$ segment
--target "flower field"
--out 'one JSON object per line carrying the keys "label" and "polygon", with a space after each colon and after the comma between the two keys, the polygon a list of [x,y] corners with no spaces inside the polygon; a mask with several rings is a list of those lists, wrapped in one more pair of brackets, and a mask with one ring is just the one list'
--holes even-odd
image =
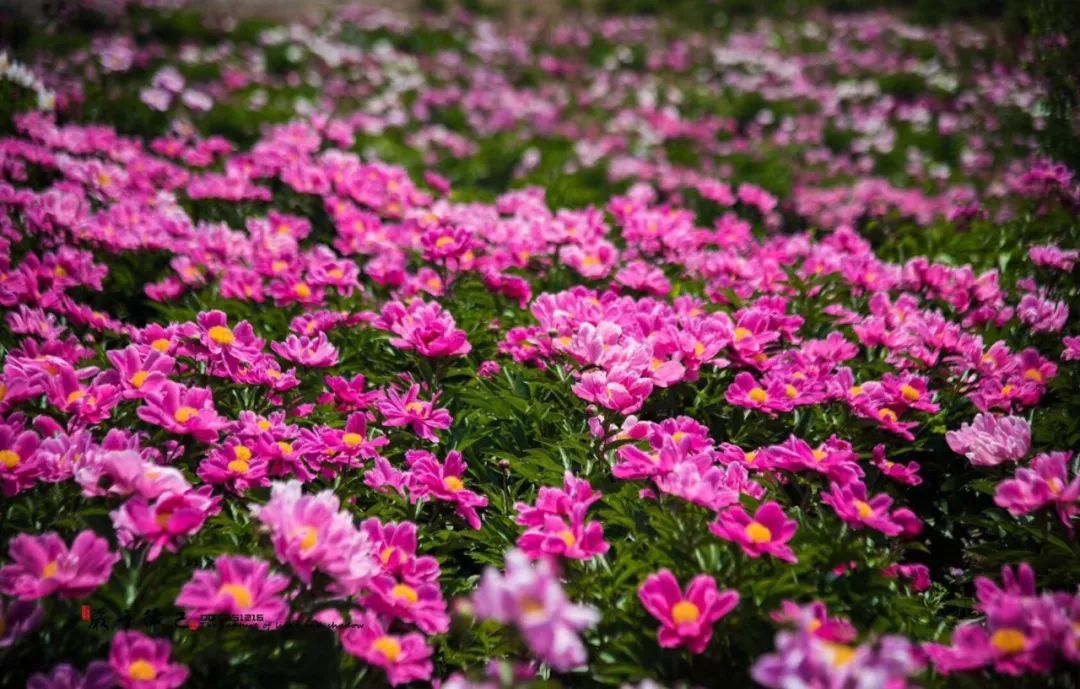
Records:
{"label": "flower field", "polygon": [[461,10],[417,15],[353,4],[308,21],[203,16],[169,2],[82,2],[47,20],[17,19],[0,71],[0,688],[69,689],[467,687],[764,687],[772,689],[1080,688],[1080,457],[1080,180],[1044,147],[1054,93],[1037,64],[1050,43],[1011,41],[993,20],[927,25],[887,12],[732,17],[696,27],[670,17],[567,12],[516,20]]}

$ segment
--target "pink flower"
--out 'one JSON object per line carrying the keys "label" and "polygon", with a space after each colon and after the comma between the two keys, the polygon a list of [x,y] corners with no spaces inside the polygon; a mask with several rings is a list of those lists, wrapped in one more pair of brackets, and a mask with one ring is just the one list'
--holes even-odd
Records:
{"label": "pink flower", "polygon": [[433,443],[437,443],[438,439],[433,430],[447,430],[453,421],[450,414],[445,408],[435,408],[434,404],[438,399],[438,394],[434,395],[430,401],[419,400],[420,386],[414,383],[403,395],[394,387],[386,389],[384,397],[377,402],[378,411],[382,414],[384,425],[391,427],[401,427],[408,426],[420,437]]}
{"label": "pink flower", "polygon": [[436,302],[426,303],[419,299],[415,299],[407,307],[396,301],[387,303],[378,318],[372,323],[375,327],[392,332],[397,336],[389,340],[393,346],[405,349],[413,349],[425,357],[463,356],[469,353],[471,346],[464,331],[456,328],[454,318]]}
{"label": "pink flower", "polygon": [[759,383],[749,372],[741,372],[735,376],[734,380],[725,393],[725,398],[729,404],[755,409],[774,416],[776,411],[790,411],[794,406],[787,386],[779,380],[774,379],[768,383]]}
{"label": "pink flower", "polygon": [[38,599],[57,593],[64,598],[72,599],[85,598],[110,579],[114,564],[120,559],[119,554],[110,551],[106,540],[97,536],[89,529],[78,534],[69,549],[58,534],[50,532],[37,536],[18,534],[10,541],[8,551],[13,563],[0,568],[0,592],[26,601]]}
{"label": "pink flower", "polygon": [[763,504],[757,510],[752,518],[740,507],[736,506],[719,513],[716,522],[710,524],[710,531],[718,537],[738,544],[745,554],[755,558],[767,553],[791,564],[798,561],[788,544],[797,529],[797,521],[788,518],[778,503],[771,501]]}
{"label": "pink flower", "polygon": [[995,466],[1007,461],[1016,461],[1025,457],[1030,448],[1030,424],[1022,418],[1012,416],[1000,417],[987,413],[980,413],[971,424],[962,424],[959,430],[946,432],[946,441],[952,450],[967,457],[974,466]]}
{"label": "pink flower", "polygon": [[594,625],[599,618],[598,612],[592,608],[571,603],[555,575],[550,560],[543,559],[532,562],[522,551],[512,550],[507,553],[505,575],[490,567],[486,569],[472,597],[475,614],[481,619],[493,619],[504,624],[515,624],[534,656],[559,671],[566,671],[582,665],[587,661],[586,650],[577,633]]}
{"label": "pink flower", "polygon": [[187,610],[189,619],[197,619],[204,615],[235,615],[242,624],[274,627],[284,622],[289,614],[288,604],[279,594],[289,586],[288,577],[269,574],[269,564],[259,559],[221,555],[215,561],[215,571],[198,569],[181,589],[175,603],[179,607]]}
{"label": "pink flower", "polygon": [[148,423],[160,426],[174,433],[190,435],[198,441],[211,443],[217,439],[219,431],[228,426],[228,421],[218,415],[213,405],[212,394],[208,388],[190,388],[166,380],[159,390],[144,399],[144,405],[137,410],[138,417]]}
{"label": "pink flower", "polygon": [[285,359],[304,366],[323,368],[334,366],[338,360],[338,351],[329,341],[325,333],[319,332],[315,338],[290,334],[283,343],[271,342],[271,349],[280,356]]}
{"label": "pink flower", "polygon": [[170,663],[171,645],[169,641],[146,636],[136,631],[118,631],[113,638],[109,659],[109,663],[122,689],[174,689],[182,685],[187,679],[189,672],[186,666],[178,663]]}
{"label": "pink flower", "polygon": [[272,484],[270,500],[264,506],[252,506],[253,515],[267,528],[278,560],[291,566],[302,581],[309,584],[316,569],[336,579],[336,585],[344,591],[356,592],[378,569],[370,543],[365,535],[354,528],[350,514],[341,510],[339,501],[332,491],[326,490],[314,495],[303,495],[299,481]]}
{"label": "pink flower", "polygon": [[0,649],[9,647],[40,626],[44,618],[44,611],[41,604],[22,600],[13,600],[7,603],[0,599],[0,638]]}
{"label": "pink flower", "polygon": [[866,485],[857,481],[843,487],[835,483],[830,483],[830,491],[821,493],[822,501],[831,506],[840,518],[855,529],[869,527],[890,536],[897,536],[905,529],[888,511],[893,499],[883,493],[868,499]]}
{"label": "pink flower", "polygon": [[371,595],[364,599],[365,606],[380,614],[412,624],[429,634],[445,633],[449,627],[449,617],[446,612],[446,603],[437,584],[426,582],[412,584],[400,581],[389,575],[381,575],[373,578],[368,585]]}
{"label": "pink flower", "polygon": [[1070,482],[1068,474],[1068,463],[1072,456],[1072,452],[1054,452],[1037,455],[1029,468],[1018,468],[1014,477],[998,484],[994,500],[997,505],[1008,510],[1013,515],[1027,514],[1054,504],[1062,523],[1070,527],[1071,518],[1080,512],[1080,476],[1075,476]]}
{"label": "pink flower", "polygon": [[653,383],[650,379],[621,366],[606,371],[599,369],[584,373],[578,383],[572,386],[572,391],[583,400],[594,403],[622,414],[632,414],[638,411],[653,389]]}
{"label": "pink flower", "polygon": [[712,637],[714,623],[735,608],[739,600],[739,593],[733,590],[719,591],[714,578],[703,574],[692,579],[684,595],[674,575],[665,569],[648,577],[638,591],[638,595],[646,610],[662,623],[657,636],[661,647],[670,648],[686,645],[693,653],[703,653]]}
{"label": "pink flower", "polygon": [[517,523],[529,528],[518,538],[517,545],[533,559],[546,555],[560,555],[573,559],[587,560],[607,552],[609,545],[603,540],[603,526],[597,521],[585,522],[585,514],[589,506],[601,498],[601,493],[594,492],[587,481],[575,478],[570,472],[565,472],[563,489],[541,486],[535,507],[520,502],[515,506],[518,512]]}
{"label": "pink flower", "polygon": [[407,485],[410,491],[412,502],[429,497],[454,504],[459,515],[463,517],[473,529],[480,529],[481,524],[476,508],[488,506],[487,498],[465,488],[463,478],[467,465],[458,451],[452,451],[448,453],[444,464],[440,464],[432,454],[422,450],[411,450],[406,452],[406,460],[411,470]]}
{"label": "pink flower", "polygon": [[147,559],[153,561],[159,556],[162,548],[174,553],[185,539],[199,531],[207,519],[220,511],[220,497],[211,497],[212,487],[203,486],[198,489],[179,493],[168,491],[161,494],[152,502],[140,495],[134,496],[110,514],[121,545],[128,547],[140,542],[150,545]]}
{"label": "pink flower", "polygon": [[116,686],[117,681],[113,671],[109,664],[103,661],[92,661],[87,667],[85,674],[80,674],[73,666],[66,664],[58,665],[51,670],[48,675],[40,673],[33,675],[27,683],[26,689],[111,689]]}
{"label": "pink flower", "polygon": [[107,352],[107,356],[114,369],[124,399],[136,399],[157,391],[173,371],[174,359],[170,356],[145,345],[131,345],[124,349]]}
{"label": "pink flower", "polygon": [[42,470],[41,463],[37,452],[40,442],[39,436],[32,431],[22,429],[21,424],[11,425],[0,423],[0,478],[4,495],[10,497],[34,485]]}
{"label": "pink flower", "polygon": [[345,651],[385,670],[389,681],[393,686],[419,680],[430,680],[434,668],[430,659],[433,652],[422,635],[414,632],[402,635],[391,635],[375,614],[366,611],[358,614],[357,626],[345,628],[341,634],[341,643]]}

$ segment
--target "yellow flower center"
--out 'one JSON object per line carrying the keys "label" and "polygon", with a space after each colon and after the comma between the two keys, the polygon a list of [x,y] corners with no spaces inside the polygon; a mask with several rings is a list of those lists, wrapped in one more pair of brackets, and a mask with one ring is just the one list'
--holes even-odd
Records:
{"label": "yellow flower center", "polygon": [[155,522],[159,528],[164,529],[166,528],[171,518],[172,514],[171,512],[160,512],[155,515]]}
{"label": "yellow flower center", "polygon": [[412,413],[417,414],[422,413],[423,409],[423,403],[417,401],[413,401],[405,405],[405,410]]}
{"label": "yellow flower center", "polygon": [[753,521],[745,527],[745,534],[753,543],[760,544],[767,543],[772,540],[772,534],[769,528],[757,521]]}
{"label": "yellow flower center", "polygon": [[994,632],[991,638],[991,643],[996,649],[1005,654],[1014,654],[1023,651],[1026,645],[1027,639],[1026,635],[1020,630],[1013,628],[1003,628]]}
{"label": "yellow flower center", "polygon": [[271,424],[269,420],[261,419],[257,422],[257,426],[260,430],[265,431],[269,430],[271,428]]}
{"label": "yellow flower center", "polygon": [[734,341],[738,342],[752,335],[752,333],[749,329],[742,327],[737,327],[734,331]]}
{"label": "yellow flower center", "polygon": [[673,621],[677,624],[684,624],[696,622],[700,618],[701,614],[699,607],[691,601],[685,600],[681,600],[672,607],[671,612]]}
{"label": "yellow flower center", "polygon": [[821,462],[827,457],[827,453],[819,449],[814,449],[812,452],[812,456],[816,462]]}
{"label": "yellow flower center", "polygon": [[453,237],[444,235],[438,238],[435,243],[435,248],[442,249],[454,243]]}
{"label": "yellow flower center", "polygon": [[232,344],[236,340],[234,333],[228,327],[222,326],[214,326],[209,329],[208,334],[211,340],[218,344],[223,346]]}
{"label": "yellow flower center", "polygon": [[452,492],[457,492],[463,490],[464,486],[463,482],[459,477],[453,476],[448,476],[443,479],[444,486]]}
{"label": "yellow flower center", "polygon": [[247,447],[243,445],[238,445],[233,448],[234,455],[237,460],[246,462],[250,460],[252,456],[251,450]]}
{"label": "yellow flower center", "polygon": [[180,406],[174,413],[175,420],[180,423],[187,423],[190,419],[198,414],[198,412],[195,408],[188,406]]}
{"label": "yellow flower center", "polygon": [[1050,478],[1047,482],[1047,487],[1052,496],[1059,496],[1062,489],[1062,484],[1060,480],[1056,478]]}
{"label": "yellow flower center", "polygon": [[679,443],[683,438],[687,437],[688,433],[681,431],[677,431],[672,434],[672,439],[675,443]]}
{"label": "yellow flower center", "polygon": [[856,652],[852,647],[846,645],[829,643],[825,645],[833,653],[832,662],[835,667],[843,667],[849,664],[854,659]]}
{"label": "yellow flower center", "polygon": [[699,341],[695,343],[693,351],[696,357],[701,357],[705,350],[705,345]]}
{"label": "yellow flower center", "polygon": [[308,551],[315,547],[318,541],[318,533],[314,528],[308,527],[304,527],[299,530],[302,535],[300,542],[300,547],[302,551]]}
{"label": "yellow flower center", "polygon": [[277,441],[277,446],[283,454],[288,455],[293,454],[294,450],[292,444],[286,441]]}
{"label": "yellow flower center", "polygon": [[853,396],[857,396],[863,393],[863,388],[858,385],[854,385],[848,389],[849,394]]}
{"label": "yellow flower center", "polygon": [[854,505],[860,518],[866,519],[872,516],[873,510],[869,504],[861,500],[855,500]]}
{"label": "yellow flower center", "polygon": [[755,461],[757,455],[757,451],[751,451],[749,452],[744,452],[744,461],[749,464]]}
{"label": "yellow flower center", "polygon": [[563,530],[558,533],[559,538],[564,542],[567,547],[573,547],[576,542],[576,538],[573,533],[569,530]]}
{"label": "yellow flower center", "polygon": [[584,257],[582,261],[582,266],[589,267],[597,265],[600,263],[600,259],[596,256],[591,254]]}
{"label": "yellow flower center", "polygon": [[228,583],[221,586],[219,590],[219,595],[226,595],[230,596],[238,607],[245,610],[251,608],[253,604],[253,598],[252,593],[248,587],[242,584],[234,583]]}
{"label": "yellow flower center", "polygon": [[127,674],[130,679],[138,681],[151,681],[157,678],[157,671],[151,663],[143,659],[139,659],[131,663],[128,667]]}
{"label": "yellow flower center", "polygon": [[343,444],[349,447],[355,447],[361,444],[364,438],[359,434],[350,432],[343,435],[342,440]]}
{"label": "yellow flower center", "polygon": [[66,399],[66,403],[70,405],[80,400],[85,397],[87,393],[82,390],[75,390],[68,394]]}
{"label": "yellow flower center", "polygon": [[168,351],[170,347],[170,340],[163,338],[159,338],[152,341],[150,346],[154,349],[162,353],[164,353]]}
{"label": "yellow flower center", "polygon": [[890,421],[894,422],[897,421],[897,415],[892,409],[888,408],[882,408],[878,413],[878,417],[884,421]]}
{"label": "yellow flower center", "polygon": [[526,595],[520,600],[519,605],[521,612],[528,616],[534,616],[542,615],[546,610],[543,602],[531,596]]}
{"label": "yellow flower center", "polygon": [[248,462],[240,459],[236,459],[229,462],[227,465],[228,470],[234,473],[245,474],[250,470],[250,466]]}
{"label": "yellow flower center", "polygon": [[396,662],[400,656],[401,652],[401,646],[397,639],[387,636],[382,636],[374,641],[372,647],[391,662]]}
{"label": "yellow flower center", "polygon": [[42,570],[41,575],[42,578],[50,578],[55,577],[58,572],[58,565],[57,561],[53,560],[45,565]]}
{"label": "yellow flower center", "polygon": [[133,387],[137,389],[141,388],[150,374],[148,371],[140,370],[131,376],[130,382]]}
{"label": "yellow flower center", "polygon": [[388,546],[381,551],[380,555],[380,559],[383,564],[388,564],[396,549],[394,546]]}
{"label": "yellow flower center", "polygon": [[0,466],[1,466],[7,469],[14,469],[21,461],[20,455],[16,452],[9,449],[0,450]]}
{"label": "yellow flower center", "polygon": [[298,298],[305,299],[310,297],[312,292],[310,287],[305,283],[300,282],[296,284],[293,289],[295,294]]}
{"label": "yellow flower center", "polygon": [[1044,378],[1040,371],[1034,368],[1028,368],[1023,374],[1025,379],[1034,381],[1040,383],[1044,382]]}
{"label": "yellow flower center", "polygon": [[798,391],[796,387],[788,383],[785,387],[785,393],[788,398],[793,398],[797,396]]}
{"label": "yellow flower center", "polygon": [[750,400],[758,404],[764,404],[768,399],[768,395],[766,391],[759,387],[754,387],[749,391],[748,396]]}
{"label": "yellow flower center", "polygon": [[1001,393],[1002,396],[1010,396],[1013,392],[1015,387],[1010,384],[1002,386]]}
{"label": "yellow flower center", "polygon": [[902,396],[906,401],[911,402],[917,401],[921,397],[921,393],[915,388],[907,384],[900,385],[900,391]]}
{"label": "yellow flower center", "polygon": [[392,590],[392,594],[395,599],[404,600],[410,605],[415,604],[418,600],[418,593],[414,588],[406,584],[396,584]]}

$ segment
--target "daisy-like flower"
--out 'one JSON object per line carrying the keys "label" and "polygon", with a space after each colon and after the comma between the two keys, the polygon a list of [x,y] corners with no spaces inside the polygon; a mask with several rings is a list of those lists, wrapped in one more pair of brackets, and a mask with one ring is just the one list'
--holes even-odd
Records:
{"label": "daisy-like flower", "polygon": [[13,563],[0,568],[0,592],[27,601],[38,599],[57,593],[64,598],[72,599],[85,598],[109,579],[114,565],[120,558],[119,554],[110,551],[106,540],[86,530],[79,533],[69,548],[57,533],[51,532],[40,535],[18,534],[9,543],[9,555]]}
{"label": "daisy-like flower", "polygon": [[118,631],[113,638],[109,659],[109,664],[122,689],[175,689],[185,682],[189,674],[187,667],[181,664],[170,662],[172,646],[168,640],[149,637],[137,631]]}
{"label": "daisy-like flower", "polygon": [[694,653],[703,653],[712,637],[714,623],[736,608],[740,595],[735,590],[719,591],[715,579],[702,573],[692,579],[684,594],[673,574],[665,569],[648,577],[638,591],[639,598],[650,614],[662,623],[657,637],[662,648],[670,648],[685,645]]}
{"label": "daisy-like flower", "polygon": [[740,507],[734,506],[718,514],[717,521],[709,525],[710,531],[718,537],[738,544],[745,554],[755,558],[764,554],[768,554],[791,563],[798,561],[788,544],[797,529],[797,521],[788,518],[778,503],[771,501],[763,504],[757,509],[752,517]]}
{"label": "daisy-like flower", "polygon": [[236,616],[239,623],[273,628],[285,621],[289,611],[287,603],[280,595],[288,586],[289,581],[287,577],[270,573],[269,564],[256,558],[223,555],[215,559],[215,570],[196,570],[191,578],[181,589],[176,601],[177,606],[188,611],[188,619],[197,619],[201,616],[223,614]]}

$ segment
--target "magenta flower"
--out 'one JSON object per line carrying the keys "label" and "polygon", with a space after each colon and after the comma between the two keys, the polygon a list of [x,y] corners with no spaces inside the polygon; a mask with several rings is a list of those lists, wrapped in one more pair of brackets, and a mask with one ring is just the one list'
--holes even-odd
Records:
{"label": "magenta flower", "polygon": [[587,661],[586,649],[577,634],[598,622],[599,614],[595,609],[571,603],[555,575],[550,560],[543,559],[532,562],[522,551],[512,550],[507,553],[505,574],[491,568],[486,569],[472,598],[475,614],[482,619],[493,619],[502,623],[515,625],[533,654],[540,660],[560,671],[566,671],[582,665]]}
{"label": "magenta flower", "polygon": [[718,514],[717,521],[709,525],[710,531],[718,537],[738,544],[745,554],[755,558],[764,554],[768,554],[788,562],[795,563],[797,559],[790,547],[786,543],[790,541],[797,529],[797,521],[788,518],[778,503],[771,501],[760,505],[752,518],[740,507],[734,506]]}
{"label": "magenta flower", "polygon": [[998,484],[994,499],[996,504],[1017,516],[1033,512],[1052,504],[1056,509],[1060,520],[1069,527],[1072,517],[1080,512],[1080,476],[1075,476],[1070,482],[1068,474],[1068,463],[1072,456],[1072,452],[1053,452],[1036,456],[1029,468],[1018,468],[1014,477]]}
{"label": "magenta flower", "polygon": [[0,649],[8,647],[15,643],[24,636],[39,627],[44,618],[44,613],[41,604],[22,600],[14,600],[5,604],[4,600],[0,598]]}
{"label": "magenta flower", "polygon": [[357,626],[347,627],[341,632],[341,643],[345,651],[369,663],[383,668],[391,685],[395,686],[414,681],[431,679],[433,665],[430,659],[433,652],[422,635],[414,632],[402,635],[391,635],[376,615],[370,612],[358,613]]}
{"label": "magenta flower", "polygon": [[22,429],[20,424],[9,425],[0,422],[0,478],[4,495],[10,497],[34,485],[42,469],[37,453],[40,437],[32,431]]}
{"label": "magenta flower", "polygon": [[64,598],[73,599],[84,598],[109,580],[114,565],[120,558],[119,554],[110,551],[106,540],[97,536],[89,529],[78,534],[69,549],[58,534],[50,532],[37,536],[18,534],[9,542],[9,556],[13,563],[0,568],[0,592],[27,601],[38,599],[57,593]]}
{"label": "magenta flower", "polygon": [[830,483],[830,490],[821,493],[822,501],[833,508],[839,518],[857,530],[867,526],[889,536],[895,536],[904,531],[904,527],[889,512],[889,508],[892,504],[892,498],[883,493],[868,499],[866,485],[857,481],[844,486],[834,483]]}
{"label": "magenta flower", "polygon": [[395,618],[416,626],[426,633],[431,634],[445,633],[449,627],[449,618],[446,612],[446,603],[437,584],[426,582],[411,584],[396,580],[393,576],[375,576],[368,585],[371,595],[364,600],[365,606],[384,616]]}
{"label": "magenta flower", "polygon": [[967,457],[974,466],[995,466],[1007,461],[1017,461],[1026,456],[1030,448],[1030,426],[1027,421],[1019,417],[1010,416],[1000,417],[987,413],[979,413],[971,424],[962,424],[960,429],[946,432],[946,441],[952,450]]}
{"label": "magenta flower", "polygon": [[651,394],[654,385],[651,380],[625,367],[619,366],[607,371],[600,369],[592,370],[582,374],[580,381],[572,386],[572,391],[583,400],[594,403],[622,414],[632,414],[639,411],[646,398]]}
{"label": "magenta flower", "polygon": [[124,349],[107,352],[107,356],[114,369],[116,380],[119,384],[122,396],[126,399],[138,399],[159,390],[173,370],[175,361],[171,356],[162,353],[146,345],[131,345]]}
{"label": "magenta flower", "polygon": [[382,399],[377,400],[377,409],[383,417],[383,424],[390,427],[401,427],[408,426],[420,437],[433,443],[438,443],[438,438],[433,431],[448,429],[453,421],[450,414],[445,408],[434,408],[439,395],[434,395],[430,401],[419,400],[420,385],[414,384],[403,395],[393,387],[387,389]]}
{"label": "magenta flower", "polygon": [[648,577],[638,591],[638,595],[646,610],[662,623],[658,633],[658,640],[661,647],[672,648],[685,645],[694,653],[703,653],[711,639],[715,622],[727,615],[739,602],[739,593],[733,590],[719,591],[714,578],[703,574],[692,579],[684,595],[674,575],[666,568]]}
{"label": "magenta flower", "polygon": [[404,349],[411,349],[426,357],[463,356],[469,353],[471,346],[464,331],[457,328],[453,317],[436,302],[426,303],[420,299],[415,299],[406,306],[396,301],[389,302],[384,306],[379,318],[372,322],[375,327],[392,332],[397,336],[390,339],[391,345]]}
{"label": "magenta flower", "polygon": [[406,453],[406,460],[411,470],[407,485],[410,492],[410,499],[414,503],[423,498],[430,498],[454,504],[459,515],[466,520],[472,529],[480,529],[481,524],[476,508],[488,506],[488,498],[465,488],[463,478],[467,465],[458,451],[452,451],[448,453],[444,464],[440,464],[432,454],[421,450],[411,450]]}
{"label": "magenta flower", "polygon": [[268,529],[275,554],[280,562],[289,564],[303,582],[310,584],[316,568],[334,578],[336,586],[351,592],[358,591],[379,568],[367,537],[356,529],[348,512],[341,511],[338,499],[330,489],[314,495],[303,495],[299,481],[272,484],[270,500],[264,506],[252,506],[253,515]]}
{"label": "magenta flower", "polygon": [[218,415],[213,405],[211,390],[204,388],[189,388],[167,380],[157,392],[144,398],[145,404],[137,410],[138,417],[148,423],[160,426],[174,433],[191,435],[196,441],[211,443],[217,439],[219,431],[228,426],[228,421]]}
{"label": "magenta flower", "polygon": [[758,410],[774,416],[777,411],[790,411],[794,407],[788,386],[780,381],[775,379],[767,383],[759,383],[752,374],[745,372],[738,373],[725,393],[725,399],[730,404]]}
{"label": "magenta flower", "polygon": [[26,689],[111,689],[116,686],[117,680],[113,670],[107,662],[101,661],[92,661],[87,667],[85,674],[79,673],[73,666],[66,664],[57,665],[47,674],[38,673],[32,676],[27,683]]}
{"label": "magenta flower", "polygon": [[319,332],[315,338],[290,334],[283,343],[271,342],[271,349],[284,359],[305,366],[319,368],[326,368],[334,366],[338,360],[338,351],[329,341],[325,333]]}
{"label": "magenta flower", "polygon": [[109,664],[122,689],[174,689],[182,685],[187,679],[189,672],[186,666],[178,663],[170,663],[171,645],[168,640],[151,638],[137,631],[118,631],[113,638],[109,659]]}
{"label": "magenta flower", "polygon": [[155,560],[163,549],[175,552],[183,541],[200,530],[207,519],[220,511],[220,497],[212,497],[212,486],[204,486],[181,493],[168,491],[161,494],[152,501],[140,495],[134,496],[110,514],[120,543],[128,548],[138,543],[149,544],[147,560]]}
{"label": "magenta flower", "polygon": [[[287,577],[270,573],[269,564],[256,558],[221,555],[215,561],[215,570],[196,569],[189,581],[181,588],[175,604],[179,607],[187,610],[189,619],[197,619],[204,615],[236,615],[240,623],[268,627],[273,627],[285,622],[289,612],[288,604],[279,594],[288,587],[289,581]],[[258,622],[246,616],[259,616]]]}
{"label": "magenta flower", "polygon": [[603,494],[593,491],[588,481],[576,478],[569,472],[565,472],[563,488],[541,487],[534,507],[521,502],[515,506],[518,512],[517,523],[528,528],[520,537],[516,544],[533,559],[545,555],[560,555],[573,559],[587,560],[607,552],[610,545],[603,540],[603,525],[596,521],[585,522],[585,514],[589,506],[601,498]]}

